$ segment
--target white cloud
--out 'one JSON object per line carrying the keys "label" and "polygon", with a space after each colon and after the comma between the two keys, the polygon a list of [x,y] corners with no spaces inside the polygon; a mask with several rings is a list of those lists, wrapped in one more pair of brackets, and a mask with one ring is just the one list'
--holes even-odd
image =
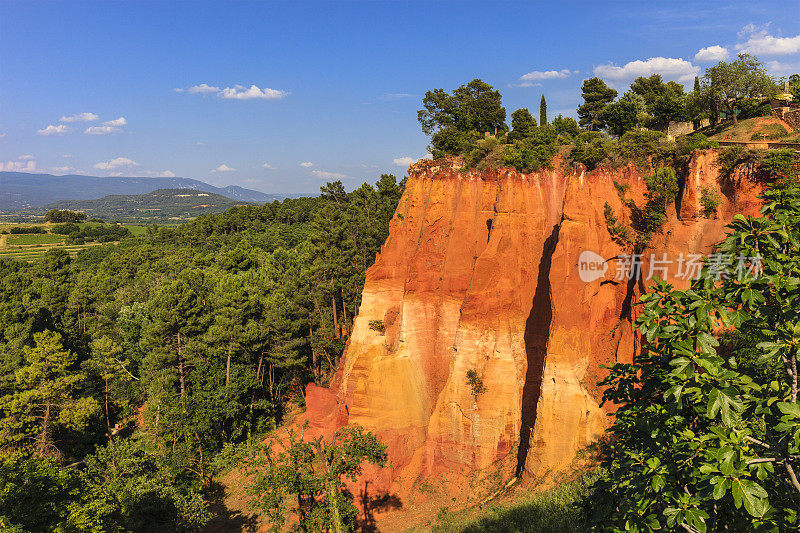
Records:
{"label": "white cloud", "polygon": [[71,154],[65,154],[63,155],[62,156],[62,157],[67,158],[71,158],[74,156]]}
{"label": "white cloud", "polygon": [[347,175],[340,173],[331,172],[325,171],[315,170],[311,173],[322,179],[334,179],[338,180],[343,179],[348,177]]}
{"label": "white cloud", "polygon": [[52,172],[63,173],[75,173],[76,169],[72,167],[68,166],[59,166],[57,167],[53,167],[50,169]]}
{"label": "white cloud", "polygon": [[542,86],[541,81],[545,80],[560,79],[564,79],[579,72],[568,69],[562,69],[560,70],[538,71],[532,71],[524,75],[519,78],[520,82],[515,84],[510,84],[510,86],[517,87],[533,87]]}
{"label": "white cloud", "polygon": [[87,128],[84,132],[84,134],[91,135],[109,135],[115,133],[122,132],[121,128],[105,125],[107,126],[94,126]]}
{"label": "white cloud", "polygon": [[0,171],[32,172],[37,170],[35,161],[28,160],[24,162],[20,161],[8,161],[4,164],[5,163],[0,162]]}
{"label": "white cloud", "polygon": [[649,76],[653,74],[660,74],[666,81],[675,80],[682,82],[689,82],[699,73],[700,68],[683,59],[677,58],[654,57],[646,60],[638,60],[630,62],[621,67],[611,64],[601,65],[594,67],[594,75],[616,81],[632,80],[640,76]]}
{"label": "white cloud", "polygon": [[49,125],[43,129],[37,130],[37,133],[42,136],[52,136],[61,135],[69,131],[66,125],[61,125],[55,126],[53,125]]}
{"label": "white cloud", "polygon": [[6,133],[0,133],[0,138],[4,138],[6,135]]}
{"label": "white cloud", "polygon": [[537,81],[553,79],[564,79],[577,72],[569,69],[562,69],[558,71],[554,70],[544,71],[532,71],[520,77],[520,80],[525,81]]}
{"label": "white cloud", "polygon": [[88,122],[97,120],[99,118],[98,114],[85,112],[86,113],[79,113],[74,115],[68,116],[62,116],[60,120],[62,122],[69,122],[67,123],[76,122]]}
{"label": "white cloud", "polygon": [[18,157],[18,159],[23,160],[32,160],[36,159],[35,156],[27,154],[26,155],[22,155]]}
{"label": "white cloud", "polygon": [[264,168],[270,170],[275,170],[275,167],[269,164],[270,163],[265,163],[261,166]]}
{"label": "white cloud", "polygon": [[708,47],[700,49],[694,56],[695,61],[702,62],[717,62],[726,60],[729,56],[729,52],[727,48],[717,45],[713,45]]}
{"label": "white cloud", "polygon": [[121,127],[126,125],[127,123],[126,119],[124,117],[120,117],[117,119],[104,122],[104,125],[108,126],[117,127]]}
{"label": "white cloud", "polygon": [[252,184],[259,184],[263,182],[262,180],[253,178],[251,178],[243,180],[243,183]]}
{"label": "white cloud", "polygon": [[377,100],[384,101],[388,101],[400,99],[410,98],[416,96],[416,95],[409,93],[388,93],[380,96]]}
{"label": "white cloud", "polygon": [[800,35],[792,37],[777,37],[768,34],[763,30],[751,34],[747,41],[736,45],[737,50],[756,55],[784,55],[797,53],[800,49]]}
{"label": "white cloud", "polygon": [[251,85],[248,89],[241,85],[237,85],[232,88],[227,87],[221,91],[220,96],[227,99],[281,99],[288,95],[288,93],[284,91],[267,88],[260,89],[255,85]]}
{"label": "white cloud", "polygon": [[416,161],[414,158],[410,157],[399,157],[401,158],[397,158],[393,159],[393,163],[398,166],[406,167],[409,166]]}
{"label": "white cloud", "polygon": [[308,168],[314,166],[314,163],[310,162],[301,162],[300,165],[301,167]]}
{"label": "white cloud", "polygon": [[746,35],[756,33],[760,33],[765,34],[771,24],[772,23],[768,22],[762,25],[757,25],[753,23],[750,23],[744,26],[737,34],[740,39]]}
{"label": "white cloud", "polygon": [[174,177],[177,175],[173,172],[168,170],[160,172],[156,175],[159,177]]}
{"label": "white cloud", "polygon": [[138,163],[128,158],[122,157],[118,157],[106,162],[101,162],[94,165],[94,168],[102,170],[111,170],[124,167],[134,166],[138,166]]}
{"label": "white cloud", "polygon": [[202,84],[193,86],[187,89],[183,89],[177,88],[173,90],[179,93],[186,92],[190,94],[215,94],[221,91],[219,87],[210,86],[204,83]]}
{"label": "white cloud", "polygon": [[204,83],[202,84],[193,86],[187,89],[173,89],[179,93],[197,94],[208,95],[213,94],[221,98],[230,99],[246,100],[251,99],[281,99],[287,96],[289,93],[285,91],[268,88],[260,88],[253,83],[249,88],[238,84],[231,87],[222,88]]}
{"label": "white cloud", "polygon": [[236,169],[228,166],[225,164],[221,164],[215,169],[211,170],[211,172],[231,172],[236,171]]}

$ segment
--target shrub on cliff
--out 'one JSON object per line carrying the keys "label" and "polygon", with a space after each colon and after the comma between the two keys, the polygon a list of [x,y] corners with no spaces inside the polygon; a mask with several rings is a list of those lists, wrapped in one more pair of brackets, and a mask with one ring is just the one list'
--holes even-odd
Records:
{"label": "shrub on cliff", "polygon": [[663,161],[671,157],[674,150],[674,143],[668,141],[665,134],[657,131],[647,130],[634,130],[626,132],[620,139],[619,144],[619,152],[624,159],[633,160],[639,169],[648,167],[652,164]]}
{"label": "shrub on cliff", "polygon": [[577,135],[573,141],[571,153],[573,161],[584,164],[588,170],[593,170],[601,163],[608,160],[617,150],[617,143],[599,132],[584,132]]}
{"label": "shrub on cliff", "polygon": [[718,144],[716,141],[710,140],[702,133],[694,133],[687,135],[681,135],[676,138],[676,155],[681,156],[686,156],[697,150],[701,150],[713,148],[718,148]]}
{"label": "shrub on cliff", "polygon": [[[618,406],[604,463],[605,472],[584,504],[593,532],[623,531],[795,531],[799,525],[800,493],[800,404],[798,400],[798,368],[800,329],[797,312],[800,293],[800,191],[796,187],[775,188],[765,193],[761,217],[736,216],[716,256],[731,260],[709,259],[700,276],[688,290],[678,290],[658,279],[652,292],[641,298],[643,309],[636,323],[643,338],[644,349],[632,364],[617,363],[610,367],[603,399]],[[723,328],[729,331],[721,344],[714,334]]]}
{"label": "shrub on cliff", "polygon": [[514,143],[505,147],[502,157],[502,161],[505,166],[512,166],[523,172],[534,171],[543,168],[551,168],[553,158],[557,152],[556,135],[555,130],[549,126],[533,127],[528,136]]}
{"label": "shrub on cliff", "polygon": [[569,143],[573,138],[580,134],[580,129],[576,120],[571,117],[564,117],[560,114],[552,120],[551,125],[558,136],[563,138]]}

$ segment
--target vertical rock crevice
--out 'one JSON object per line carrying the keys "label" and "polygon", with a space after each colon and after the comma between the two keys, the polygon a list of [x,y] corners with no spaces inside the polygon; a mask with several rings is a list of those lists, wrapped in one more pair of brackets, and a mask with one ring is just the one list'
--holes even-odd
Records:
{"label": "vertical rock crevice", "polygon": [[530,446],[531,433],[536,421],[536,411],[540,396],[552,315],[552,304],[550,282],[550,271],[552,259],[558,240],[560,224],[555,224],[551,233],[544,243],[538,274],[537,283],[530,313],[526,321],[524,339],[527,363],[526,373],[521,403],[521,423],[515,476],[520,477],[524,471],[526,460]]}

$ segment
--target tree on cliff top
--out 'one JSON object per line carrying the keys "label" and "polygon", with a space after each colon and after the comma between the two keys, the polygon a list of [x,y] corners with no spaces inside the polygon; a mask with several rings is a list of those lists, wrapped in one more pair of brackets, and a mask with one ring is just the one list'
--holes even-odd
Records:
{"label": "tree on cliff top", "polygon": [[478,78],[459,87],[449,94],[442,89],[427,91],[423,100],[424,109],[418,111],[418,119],[425,134],[432,135],[432,152],[434,156],[449,154],[456,155],[463,153],[478,138],[487,133],[506,130],[506,111],[501,104],[501,93]]}
{"label": "tree on cliff top", "polygon": [[288,446],[276,453],[274,444],[269,445],[252,459],[248,460],[248,466],[253,468],[254,476],[248,491],[254,498],[250,504],[255,508],[265,511],[271,519],[275,528],[279,529],[284,525],[287,496],[296,495],[297,506],[291,510],[297,513],[301,527],[307,531],[325,531],[339,533],[354,530],[357,510],[344,484],[345,477],[355,482],[361,472],[364,461],[384,467],[388,462],[387,447],[371,433],[356,424],[340,428],[329,441],[321,437],[308,441],[290,431]]}
{"label": "tree on cliff top", "polygon": [[540,103],[540,125],[543,126],[547,124],[547,106],[544,94],[542,96]]}
{"label": "tree on cliff top", "polygon": [[510,141],[522,139],[528,137],[537,125],[535,120],[530,112],[527,108],[521,108],[513,112],[511,116],[511,125],[512,129],[508,139]]}
{"label": "tree on cliff top", "polygon": [[652,292],[641,298],[643,306],[637,323],[643,338],[643,350],[632,364],[617,363],[611,367],[603,400],[618,406],[604,463],[604,474],[585,503],[593,531],[738,531],[771,532],[796,531],[799,523],[800,495],[800,408],[798,388],[800,269],[800,190],[793,186],[768,190],[761,218],[736,215],[726,239],[689,290],[678,290],[658,279]]}
{"label": "tree on cliff top", "polygon": [[722,61],[712,67],[707,68],[703,80],[704,86],[708,89],[714,88],[713,92],[719,99],[719,103],[725,107],[733,120],[734,124],[739,124],[735,111],[745,99],[775,96],[777,92],[777,86],[774,79],[769,76],[763,63],[757,57],[744,53],[739,53],[737,58],[729,63]]}
{"label": "tree on cliff top", "polygon": [[611,103],[618,94],[616,90],[609,88],[603,80],[597,77],[593,77],[584,81],[581,89],[584,102],[577,110],[580,126],[593,131],[602,129],[606,124],[603,116],[603,112],[606,106]]}

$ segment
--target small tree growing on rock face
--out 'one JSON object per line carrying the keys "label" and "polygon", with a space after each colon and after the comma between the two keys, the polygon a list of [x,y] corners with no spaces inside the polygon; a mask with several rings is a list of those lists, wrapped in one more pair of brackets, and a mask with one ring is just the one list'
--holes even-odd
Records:
{"label": "small tree growing on rock face", "polygon": [[[354,530],[357,510],[344,484],[345,477],[355,482],[362,471],[362,464],[366,462],[384,467],[388,460],[386,445],[359,425],[350,425],[339,429],[329,441],[321,437],[308,441],[290,431],[288,445],[278,452],[274,450],[278,445],[267,445],[256,458],[248,461],[247,466],[254,475],[248,491],[254,498],[251,502],[251,506],[266,513],[272,519],[274,530],[282,530],[287,510],[296,511],[301,527],[307,531],[323,531],[340,533]],[[290,496],[296,496],[296,506],[288,510],[287,505]]]}
{"label": "small tree growing on rock face", "polygon": [[484,393],[488,390],[483,381],[481,377],[475,369],[471,369],[467,371],[467,381],[471,389],[472,394],[476,401],[479,395]]}

